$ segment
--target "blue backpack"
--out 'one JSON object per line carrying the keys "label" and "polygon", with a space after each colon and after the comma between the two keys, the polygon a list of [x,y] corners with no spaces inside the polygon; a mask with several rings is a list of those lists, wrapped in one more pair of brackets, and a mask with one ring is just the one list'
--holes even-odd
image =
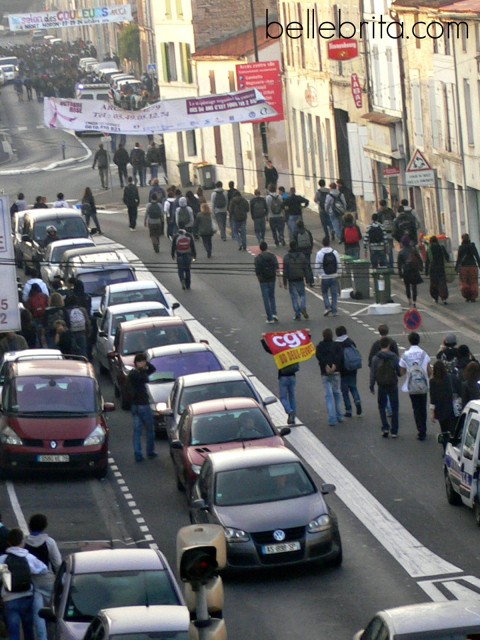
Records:
{"label": "blue backpack", "polygon": [[344,366],[345,370],[350,371],[355,371],[362,368],[362,360],[361,355],[357,348],[353,344],[349,344],[344,347],[343,353],[344,361]]}

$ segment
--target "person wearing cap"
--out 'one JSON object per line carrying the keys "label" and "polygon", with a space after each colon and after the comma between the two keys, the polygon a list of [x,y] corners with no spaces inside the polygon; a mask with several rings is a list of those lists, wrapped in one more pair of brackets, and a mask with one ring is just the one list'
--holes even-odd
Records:
{"label": "person wearing cap", "polygon": [[46,248],[50,243],[55,241],[59,239],[57,234],[57,230],[55,226],[53,225],[49,225],[46,229],[47,234],[43,242],[43,247]]}
{"label": "person wearing cap", "polygon": [[458,352],[456,335],[452,333],[448,333],[445,337],[435,358],[444,362],[448,372],[451,373],[456,373],[457,371]]}

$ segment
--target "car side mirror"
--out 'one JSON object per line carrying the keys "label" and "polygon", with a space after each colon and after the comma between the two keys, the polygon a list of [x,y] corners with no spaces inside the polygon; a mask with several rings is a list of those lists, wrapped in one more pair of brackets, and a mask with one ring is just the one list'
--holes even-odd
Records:
{"label": "car side mirror", "polygon": [[181,307],[180,303],[176,302],[175,302],[171,305],[171,309],[174,310]]}
{"label": "car side mirror", "polygon": [[47,607],[42,607],[38,612],[39,617],[47,621],[48,622],[52,622],[52,623],[56,622],[57,618],[57,617],[51,608]]}
{"label": "car side mirror", "polygon": [[229,366],[229,370],[236,371],[240,370],[240,367],[239,366],[234,364]]}
{"label": "car side mirror", "polygon": [[110,412],[115,411],[116,408],[114,403],[112,402],[104,402],[103,407],[103,412]]}
{"label": "car side mirror", "polygon": [[197,342],[205,344],[209,345],[209,341],[205,339],[202,339]]}
{"label": "car side mirror", "polygon": [[274,396],[267,396],[267,397],[263,399],[263,403],[265,406],[276,403],[277,402],[277,398]]}
{"label": "car side mirror", "polygon": [[115,360],[116,356],[117,356],[117,352],[116,351],[112,351],[107,354],[107,358],[110,360]]}
{"label": "car side mirror", "polygon": [[336,486],[333,484],[332,484],[325,483],[321,485],[321,493],[324,495],[326,495],[335,491],[336,490]]}
{"label": "car side mirror", "polygon": [[283,437],[288,435],[292,432],[291,431],[290,427],[282,427],[279,431],[279,435]]}
{"label": "car side mirror", "polygon": [[200,498],[192,501],[191,505],[193,509],[204,510],[208,510],[208,508],[206,504],[204,499]]}
{"label": "car side mirror", "polygon": [[171,442],[171,448],[177,450],[182,450],[183,448],[183,444],[180,440],[176,439]]}

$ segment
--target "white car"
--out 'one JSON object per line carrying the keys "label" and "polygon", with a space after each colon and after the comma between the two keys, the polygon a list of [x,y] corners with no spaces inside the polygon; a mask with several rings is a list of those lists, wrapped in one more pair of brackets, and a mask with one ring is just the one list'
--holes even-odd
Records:
{"label": "white car", "polygon": [[138,280],[134,282],[125,282],[108,285],[106,288],[100,304],[99,310],[102,315],[109,306],[137,302],[159,302],[167,308],[173,310],[179,307],[179,303],[175,303],[170,306],[158,283],[151,280]]}
{"label": "white car", "polygon": [[105,313],[99,321],[97,338],[93,353],[98,360],[102,373],[110,370],[108,354],[113,350],[114,339],[117,328],[120,323],[141,318],[165,316],[171,315],[168,308],[158,302],[137,302],[126,304],[114,305],[107,308]]}
{"label": "white car", "polygon": [[83,640],[109,640],[131,638],[135,640],[145,640],[151,638],[169,640],[188,640],[189,635],[190,615],[187,606],[163,605],[154,605],[152,606],[134,606],[105,609],[99,611],[89,626]]}
{"label": "white car", "polygon": [[77,238],[73,239],[59,240],[49,244],[45,252],[45,255],[40,269],[41,277],[46,283],[51,283],[55,275],[60,275],[60,271],[59,266],[64,252],[70,249],[95,246],[93,240],[82,238]]}
{"label": "white car", "polygon": [[12,82],[15,78],[15,76],[16,70],[14,65],[5,65],[0,67],[0,68],[3,72],[6,84],[8,82]]}

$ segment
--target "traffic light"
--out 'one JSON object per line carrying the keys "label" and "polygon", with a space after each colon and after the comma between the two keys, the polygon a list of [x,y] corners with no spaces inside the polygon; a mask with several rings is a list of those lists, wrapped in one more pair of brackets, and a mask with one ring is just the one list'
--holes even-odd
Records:
{"label": "traffic light", "polygon": [[180,562],[180,577],[185,582],[197,582],[201,584],[206,584],[214,577],[218,574],[218,564],[216,558],[216,547],[212,546],[201,546],[189,548],[183,551]]}

